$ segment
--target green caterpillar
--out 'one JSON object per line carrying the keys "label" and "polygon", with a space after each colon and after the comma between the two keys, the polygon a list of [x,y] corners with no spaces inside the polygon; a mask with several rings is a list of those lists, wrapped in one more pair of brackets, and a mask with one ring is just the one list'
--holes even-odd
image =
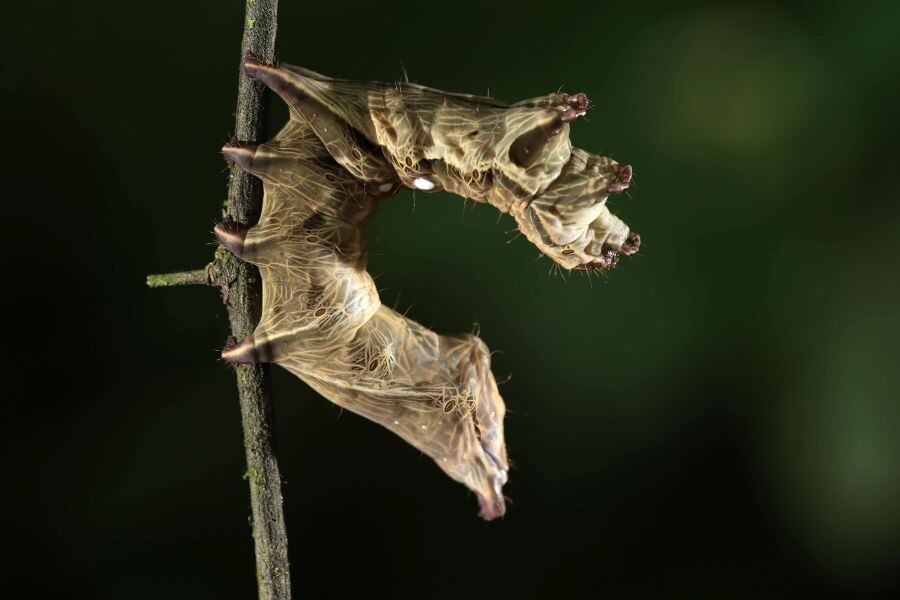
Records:
{"label": "green caterpillar", "polygon": [[232,362],[274,362],[289,370],[337,405],[380,423],[429,456],[450,476],[478,494],[482,517],[489,520],[504,515],[508,467],[503,428],[505,407],[491,372],[488,348],[474,335],[440,335],[382,305],[366,264],[366,239],[362,227],[381,201],[404,187],[430,192],[444,190],[497,207],[515,218],[521,231],[545,254],[567,269],[605,269],[614,266],[619,255],[636,253],[641,239],[607,209],[607,196],[628,189],[632,168],[570,146],[568,124],[586,113],[589,104],[585,94],[554,94],[509,105],[487,98],[442,92],[417,85],[337,80],[289,65],[270,66],[248,60],[246,74],[262,81],[290,105],[291,119],[273,140],[259,146],[226,145],[222,150],[229,159],[264,181],[262,218],[252,228],[226,221],[214,228],[218,239],[233,253],[259,267],[263,282],[263,315],[252,337],[225,347],[222,356]]}

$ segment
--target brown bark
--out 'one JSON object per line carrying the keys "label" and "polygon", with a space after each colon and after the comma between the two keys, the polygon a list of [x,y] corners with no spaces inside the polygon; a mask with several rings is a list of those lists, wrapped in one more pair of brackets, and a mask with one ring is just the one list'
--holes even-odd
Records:
{"label": "brown bark", "polygon": [[[291,596],[286,529],[282,503],[281,478],[274,450],[274,420],[270,374],[267,365],[235,365],[241,412],[247,465],[246,477],[250,488],[252,516],[252,530],[255,546],[259,598],[265,600],[288,600]],[[257,268],[237,258],[219,247],[212,262],[204,270],[149,276],[147,282],[150,287],[196,284],[219,285],[228,312],[233,336],[239,340],[251,334],[260,318],[261,308],[261,281]],[[277,23],[277,0],[247,0],[240,60],[237,106],[235,116],[235,137],[238,142],[261,143],[265,136],[264,84],[246,77],[241,67],[249,56],[270,64],[274,62],[274,45]],[[259,217],[262,203],[262,186],[260,181],[237,168],[232,168],[229,185],[229,217],[240,224],[253,225]]]}

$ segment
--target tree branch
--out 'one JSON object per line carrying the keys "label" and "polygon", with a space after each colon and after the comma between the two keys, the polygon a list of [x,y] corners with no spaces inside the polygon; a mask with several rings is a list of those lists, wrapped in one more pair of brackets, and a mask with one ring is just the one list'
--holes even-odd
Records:
{"label": "tree branch", "polygon": [[210,279],[209,266],[204,269],[182,272],[178,272],[163,274],[152,274],[147,276],[147,285],[152,288],[191,285],[212,285],[213,283]]}
{"label": "tree branch", "polygon": [[[250,487],[259,598],[263,600],[285,600],[291,597],[286,528],[282,503],[281,478],[273,446],[274,420],[270,374],[267,365],[237,365],[236,371],[242,418],[248,482]],[[239,142],[261,143],[266,135],[263,96],[265,88],[262,83],[248,78],[243,71],[243,63],[251,56],[270,64],[274,62],[274,46],[277,24],[277,0],[247,0],[239,74],[238,96],[235,117],[235,136]],[[240,340],[251,334],[261,316],[261,281],[257,267],[238,259],[223,249],[216,253],[214,272],[215,279],[222,284],[223,296],[228,309],[233,335]],[[229,216],[237,222],[252,226],[258,219],[262,204],[262,186],[260,180],[232,166],[229,189]]]}
{"label": "tree branch", "polygon": [[[270,374],[267,365],[235,365],[241,411],[247,467],[246,475],[250,489],[252,516],[252,534],[254,539],[259,598],[263,600],[289,600],[291,596],[286,529],[282,503],[281,478],[273,445],[274,421]],[[233,335],[240,340],[252,333],[261,316],[261,280],[256,267],[237,258],[221,246],[216,252],[214,261],[203,270],[148,276],[149,287],[159,287],[205,283],[219,286],[228,311]],[[274,63],[274,46],[277,24],[277,0],[246,0],[235,125],[235,136],[239,142],[262,143],[265,133],[264,84],[246,77],[242,65],[249,56],[270,64]],[[262,204],[261,181],[232,166],[229,185],[229,218],[249,226],[258,220]]]}

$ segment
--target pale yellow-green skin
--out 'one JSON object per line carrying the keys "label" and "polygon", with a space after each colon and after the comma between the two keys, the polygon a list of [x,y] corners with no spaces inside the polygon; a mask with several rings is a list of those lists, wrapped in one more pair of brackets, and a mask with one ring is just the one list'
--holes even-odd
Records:
{"label": "pale yellow-green skin", "polygon": [[507,479],[508,466],[503,430],[505,407],[490,369],[490,355],[484,343],[474,335],[442,336],[384,306],[366,269],[366,241],[362,226],[380,201],[401,187],[443,189],[494,206],[513,215],[527,238],[567,269],[604,260],[624,243],[630,230],[606,209],[607,187],[619,174],[617,163],[570,147],[567,122],[559,120],[569,96],[556,94],[508,106],[491,99],[443,93],[419,86],[337,81],[288,65],[273,67],[249,63],[247,70],[282,96],[291,107],[291,120],[273,140],[258,147],[226,147],[225,153],[264,182],[265,193],[261,218],[234,251],[260,268],[263,282],[263,316],[253,335],[238,350],[252,349],[256,359],[272,361],[294,373],[332,402],[383,425],[432,458],[448,475],[477,493],[484,518],[500,517],[505,509],[502,488]]}

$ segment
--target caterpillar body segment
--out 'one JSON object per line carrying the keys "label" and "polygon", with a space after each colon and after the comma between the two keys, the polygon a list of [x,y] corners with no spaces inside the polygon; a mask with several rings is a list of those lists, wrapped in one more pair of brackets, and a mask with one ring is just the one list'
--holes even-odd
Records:
{"label": "caterpillar body segment", "polygon": [[[246,64],[247,72],[263,81],[286,100],[293,110],[312,123],[312,129],[340,164],[355,174],[371,168],[349,165],[358,154],[357,164],[376,162],[368,152],[379,150],[403,186],[428,192],[445,190],[479,202],[488,203],[515,218],[520,230],[546,255],[566,269],[606,269],[615,266],[619,255],[630,255],[638,251],[641,238],[608,210],[607,197],[628,190],[632,180],[632,167],[572,147],[569,138],[569,123],[585,115],[591,105],[585,94],[555,93],[509,105],[492,98],[450,93],[410,83],[357,82],[332,78],[291,65],[266,66],[252,60]],[[353,140],[354,151],[333,148],[335,136]]]}
{"label": "caterpillar body segment", "polygon": [[505,407],[490,369],[489,355],[483,341],[473,336],[441,336],[386,307],[381,307],[358,332],[354,340],[333,355],[327,363],[310,375],[296,369],[300,362],[290,361],[286,366],[324,396],[345,408],[381,424],[430,457],[452,478],[476,492],[481,508],[481,516],[489,520],[503,515],[506,507],[501,487],[506,483],[508,470],[503,430]]}
{"label": "caterpillar body segment", "polygon": [[[218,224],[214,231],[221,243],[238,256],[260,267],[263,296],[262,317],[253,334],[242,341],[230,340],[221,356],[234,363],[273,362],[289,370],[334,403],[388,428],[434,460],[450,477],[476,492],[484,519],[500,517],[506,512],[502,490],[508,470],[503,432],[504,405],[490,369],[489,352],[475,336],[442,336],[382,305],[373,281],[365,269],[367,249],[363,226],[388,190],[372,188],[372,181],[360,178],[333,159],[300,112],[294,112],[288,125],[271,141],[257,146],[225,145],[223,152],[229,160],[263,180],[265,189],[260,221],[250,229],[229,221]],[[366,165],[378,165],[384,156],[367,148]],[[390,194],[397,190],[396,178],[385,177],[376,184],[391,183]]]}

